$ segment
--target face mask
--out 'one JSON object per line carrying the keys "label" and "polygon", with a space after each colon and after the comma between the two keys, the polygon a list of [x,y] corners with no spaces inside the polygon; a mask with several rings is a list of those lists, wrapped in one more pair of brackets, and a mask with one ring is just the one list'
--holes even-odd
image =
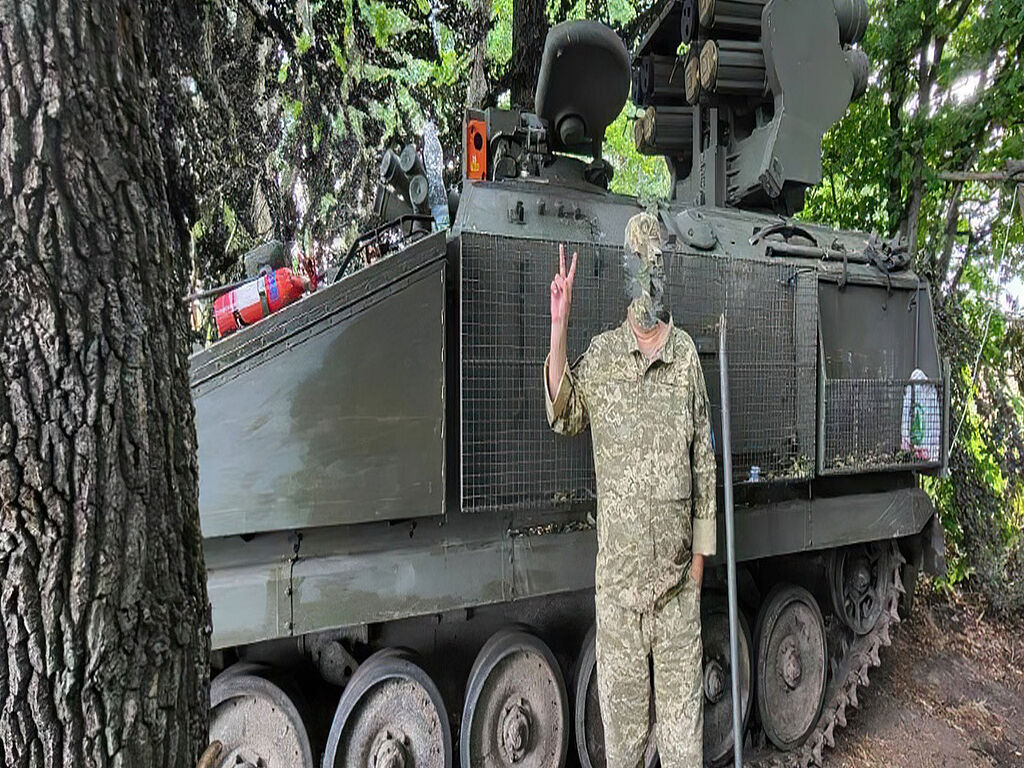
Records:
{"label": "face mask", "polygon": [[660,254],[657,262],[653,263],[636,252],[628,253],[624,254],[625,287],[630,303],[628,311],[638,326],[646,330],[653,329],[658,323],[660,318],[664,313],[663,301],[664,291],[664,270],[660,263]]}
{"label": "face mask", "polygon": [[665,275],[661,251],[661,241],[657,220],[652,214],[642,213],[632,217],[627,224],[625,235],[625,249],[623,261],[626,294],[630,298],[629,313],[638,326],[646,330],[652,330],[667,314],[663,306]]}

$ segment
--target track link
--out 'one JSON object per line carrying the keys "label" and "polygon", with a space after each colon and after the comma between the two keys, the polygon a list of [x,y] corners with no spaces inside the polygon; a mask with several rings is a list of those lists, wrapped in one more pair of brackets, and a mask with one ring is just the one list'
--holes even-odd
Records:
{"label": "track link", "polygon": [[848,708],[859,709],[858,689],[868,687],[870,668],[881,666],[880,649],[891,645],[891,633],[900,622],[899,609],[900,598],[905,592],[901,575],[905,559],[893,543],[893,569],[887,595],[887,610],[883,610],[874,628],[867,635],[857,636],[845,626],[841,629],[837,645],[830,661],[830,677],[821,714],[815,727],[804,744],[793,752],[782,753],[769,747],[764,750],[757,750],[751,760],[745,760],[744,764],[753,768],[810,768],[814,766],[823,766],[825,749],[834,747],[837,729],[846,727]]}

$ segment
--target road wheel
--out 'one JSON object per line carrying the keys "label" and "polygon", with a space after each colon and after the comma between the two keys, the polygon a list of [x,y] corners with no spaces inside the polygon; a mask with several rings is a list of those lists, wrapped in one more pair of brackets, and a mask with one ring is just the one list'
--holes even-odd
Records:
{"label": "road wheel", "polygon": [[520,629],[504,629],[492,635],[478,654],[469,677],[463,713],[460,746],[461,765],[465,768],[496,768],[508,766],[524,766],[530,768],[563,768],[566,759],[570,724],[566,688],[561,670],[549,648],[538,637]]}
{"label": "road wheel", "polygon": [[[718,766],[729,762],[734,745],[732,714],[733,705],[732,692],[732,670],[730,650],[730,632],[727,606],[721,603],[712,606],[702,618],[704,718],[703,748],[705,764]],[[752,647],[749,626],[741,613],[739,619],[741,631],[739,638],[738,656],[739,668],[738,673],[742,718],[742,726],[744,733],[752,706]]]}
{"label": "road wheel", "polygon": [[386,649],[376,653],[359,666],[346,687],[339,702],[329,734],[324,757],[324,768],[452,768],[452,740],[447,713],[436,685],[427,673],[415,663],[411,653],[397,649]]}
{"label": "road wheel", "polygon": [[302,701],[297,692],[271,668],[242,663],[223,671],[211,683],[210,741],[220,741],[222,747],[212,765],[216,768],[285,765],[301,768],[314,768],[312,752],[302,710]]}
{"label": "road wheel", "polygon": [[814,598],[806,589],[790,584],[779,584],[769,594],[759,614],[757,636],[757,691],[758,709],[762,726],[768,739],[781,750],[789,751],[801,746],[815,726],[824,701],[826,678],[827,649],[822,614]]}

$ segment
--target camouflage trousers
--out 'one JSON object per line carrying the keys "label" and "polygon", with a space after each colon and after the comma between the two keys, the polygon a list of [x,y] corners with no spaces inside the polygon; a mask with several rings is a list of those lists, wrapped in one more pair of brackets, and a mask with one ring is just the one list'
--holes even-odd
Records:
{"label": "camouflage trousers", "polygon": [[636,768],[643,765],[643,756],[648,733],[652,666],[658,749],[663,768],[702,768],[703,726],[702,651],[700,621],[700,589],[686,572],[684,588],[662,608],[647,614],[625,608],[598,594],[596,601],[597,632],[596,637],[597,678],[604,733],[607,768]]}

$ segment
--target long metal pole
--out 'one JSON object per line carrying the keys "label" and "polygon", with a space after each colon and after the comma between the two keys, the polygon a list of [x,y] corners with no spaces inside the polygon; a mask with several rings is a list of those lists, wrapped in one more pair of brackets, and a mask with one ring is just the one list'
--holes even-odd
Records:
{"label": "long metal pole", "polygon": [[740,667],[739,662],[738,637],[739,630],[734,533],[734,516],[729,394],[726,347],[726,317],[724,313],[720,316],[719,339],[719,357],[722,413],[722,443],[726,539],[728,603],[730,630],[730,669],[734,747],[734,768],[742,768],[742,708],[737,671]]}

